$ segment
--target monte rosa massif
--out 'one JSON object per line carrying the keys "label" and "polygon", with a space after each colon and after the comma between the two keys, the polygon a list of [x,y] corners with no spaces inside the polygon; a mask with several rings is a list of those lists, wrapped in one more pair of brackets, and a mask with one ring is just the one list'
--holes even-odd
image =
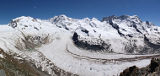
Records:
{"label": "monte rosa massif", "polygon": [[142,21],[139,17],[135,15],[131,16],[127,15],[118,16],[114,16],[105,17],[101,20],[94,18],[90,19],[88,18],[80,19],[76,19],[70,18],[64,15],[59,15],[47,20],[36,19],[31,17],[24,16],[13,19],[9,24],[0,26],[0,69],[4,70],[6,75],[11,76],[117,76],[127,68],[135,65],[139,68],[145,67],[149,65],[151,59],[156,57],[160,57],[160,27],[155,25],[148,21]]}

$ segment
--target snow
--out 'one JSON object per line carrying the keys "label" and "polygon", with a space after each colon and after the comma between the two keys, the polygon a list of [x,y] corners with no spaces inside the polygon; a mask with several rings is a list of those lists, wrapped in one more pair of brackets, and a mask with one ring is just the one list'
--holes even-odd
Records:
{"label": "snow", "polygon": [[[24,59],[30,61],[34,64],[35,64],[37,68],[42,68],[42,71],[46,71],[53,76],[55,75],[54,71],[51,69],[56,66],[60,69],[62,69],[68,72],[82,76],[108,76],[119,75],[123,70],[127,68],[135,65],[140,68],[143,67],[147,66],[150,62],[151,59],[146,59],[128,62],[126,60],[125,62],[121,61],[114,61],[114,59],[127,58],[131,58],[143,56],[151,56],[155,54],[143,55],[129,55],[125,54],[126,53],[125,46],[131,44],[129,43],[134,43],[132,40],[138,40],[135,43],[138,46],[144,46],[143,37],[144,34],[148,34],[147,37],[149,37],[152,42],[156,43],[160,37],[160,35],[155,32],[160,32],[160,28],[156,26],[152,26],[152,24],[149,28],[145,23],[140,21],[138,17],[136,15],[132,16],[127,16],[127,19],[122,20],[118,19],[114,19],[113,22],[119,26],[119,31],[125,35],[132,34],[134,38],[130,38],[126,36],[124,37],[120,36],[117,30],[118,29],[113,28],[110,24],[105,21],[102,22],[95,18],[89,19],[90,18],[78,19],[73,19],[68,17],[64,15],[59,15],[61,16],[55,16],[55,17],[48,20],[35,19],[31,17],[27,17],[23,16],[12,20],[12,21],[9,25],[0,26],[0,46],[4,51],[5,52],[9,54],[16,55],[15,58],[18,59]],[[40,47],[35,48],[36,51],[33,51],[19,50],[14,46],[16,46],[16,42],[15,41],[19,38],[23,38],[21,34],[21,32],[22,32],[27,35],[34,36],[38,36],[42,37],[48,35],[52,36],[50,37],[51,41],[49,43],[45,44],[44,44]],[[111,44],[110,50],[111,48],[112,50],[117,53],[96,52],[92,52],[89,50],[85,50],[76,46],[71,39],[74,32],[78,33],[80,37],[80,39],[86,41],[90,42],[94,44],[100,44],[97,39],[101,39],[107,43]],[[132,22],[129,21],[133,21],[137,23],[137,29],[142,30],[143,34],[139,33],[134,27],[131,27]],[[105,62],[104,61],[100,59],[104,59],[113,60],[108,62],[104,63]],[[81,30],[85,30],[89,31],[88,34]],[[0,58],[1,56],[3,59],[3,54],[0,54]],[[50,65],[48,64],[52,63],[55,65]],[[141,29],[145,27],[145,30]],[[123,54],[116,54],[118,53],[123,53]],[[91,58],[95,58],[96,59],[91,59]]]}
{"label": "snow", "polygon": [[[150,59],[137,61],[133,62],[128,62],[112,63],[102,64],[88,61],[88,60],[76,58],[69,54],[66,50],[66,45],[68,45],[72,47],[72,51],[76,52],[79,55],[85,54],[86,52],[86,55],[93,55],[92,53],[88,53],[84,50],[80,50],[84,52],[84,53],[81,54],[81,52],[77,52],[75,48],[72,43],[71,40],[67,40],[70,39],[68,34],[62,32],[60,36],[64,36],[63,37],[59,39],[61,40],[56,40],[51,43],[52,44],[44,45],[43,47],[39,48],[39,51],[43,53],[48,59],[52,60],[55,64],[56,65],[65,70],[68,71],[72,72],[81,76],[110,76],[117,75],[121,72],[128,67],[135,65],[141,68],[146,66],[150,63]],[[95,55],[94,53],[94,57],[101,58],[99,57],[105,58],[109,57],[108,59],[114,58],[129,57],[134,57],[134,54],[133,56],[121,55],[106,55],[100,54]]]}
{"label": "snow", "polygon": [[0,58],[4,58],[5,57],[1,54],[0,53]]}

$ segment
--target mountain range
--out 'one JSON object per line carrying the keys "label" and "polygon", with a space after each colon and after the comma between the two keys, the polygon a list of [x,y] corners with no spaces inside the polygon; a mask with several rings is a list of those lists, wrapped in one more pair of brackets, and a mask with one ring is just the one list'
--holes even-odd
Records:
{"label": "mountain range", "polygon": [[68,17],[64,15],[59,15],[61,16],[56,16],[48,20],[42,20],[36,19],[29,17],[20,17],[12,20],[10,24],[9,25],[16,29],[21,30],[23,30],[32,28],[35,30],[39,31],[44,28],[42,26],[46,27],[48,26],[52,26],[57,28],[58,29],[63,29],[72,33],[73,34],[72,38],[75,44],[79,47],[83,48],[83,49],[100,51],[113,52],[117,53],[134,54],[144,54],[159,53],[160,39],[160,27],[155,25],[148,21],[141,21],[141,19],[137,16],[136,15],[130,16],[129,15],[115,16],[104,17],[101,21],[95,18],[89,19],[90,18],[78,19],[73,19]]}
{"label": "mountain range", "polygon": [[[19,64],[23,60],[33,64],[35,68],[38,68],[38,72],[32,74],[35,76],[37,75],[40,76],[55,76],[72,76],[70,75],[76,76],[78,75],[83,76],[108,76],[119,75],[122,71],[128,67],[135,65],[139,67],[144,67],[150,63],[151,58],[159,56],[160,51],[160,27],[155,25],[148,21],[143,21],[136,15],[131,16],[127,15],[118,16],[112,15],[114,16],[105,17],[100,20],[93,18],[76,19],[68,17],[65,15],[61,15],[53,17],[47,20],[38,19],[27,16],[18,17],[14,19],[7,25],[0,26],[0,47],[2,52],[0,52],[0,56],[2,59],[6,59],[11,56],[13,59],[17,59]],[[33,73],[27,71],[27,74],[29,75]],[[23,72],[19,70],[20,74],[23,74]],[[14,66],[18,66],[14,64]],[[9,71],[12,72],[14,71]]]}

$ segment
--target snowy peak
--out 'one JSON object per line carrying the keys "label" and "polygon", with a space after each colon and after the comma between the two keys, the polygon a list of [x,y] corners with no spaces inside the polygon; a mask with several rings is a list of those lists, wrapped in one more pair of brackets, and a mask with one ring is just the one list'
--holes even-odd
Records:
{"label": "snowy peak", "polygon": [[55,23],[65,21],[71,20],[71,18],[70,18],[65,15],[58,15],[60,16],[56,16],[50,19],[49,21],[53,23]]}
{"label": "snowy peak", "polygon": [[9,24],[10,27],[11,25],[11,27],[20,31],[25,31],[32,32],[29,30],[35,31],[33,32],[38,32],[43,29],[45,28],[49,28],[47,27],[50,26],[54,28],[57,28],[53,26],[55,25],[53,24],[52,24],[47,20],[36,19],[31,17],[21,16],[23,17],[19,17],[12,20]]}
{"label": "snowy peak", "polygon": [[125,21],[123,20],[128,21],[137,23],[141,23],[142,22],[140,18],[136,15],[131,16],[127,15],[123,15],[119,16],[111,15],[113,16],[105,17],[101,20],[104,21],[109,21],[116,20]]}
{"label": "snowy peak", "polygon": [[[38,20],[31,17],[21,16],[23,17],[19,17],[12,20],[9,24],[9,26],[11,26],[13,28],[18,28],[24,26],[22,27],[27,27],[31,26],[31,23],[33,25],[34,24],[38,22]],[[36,25],[37,25],[38,24],[36,24]]]}
{"label": "snowy peak", "polygon": [[112,15],[114,16],[105,17],[101,20],[104,21],[108,23],[120,33],[118,34],[124,35],[122,36],[127,35],[133,35],[131,36],[140,35],[147,34],[151,32],[153,33],[152,30],[149,30],[156,26],[153,26],[155,25],[150,22],[146,21],[147,22],[142,22],[140,18],[136,15],[131,16],[127,15],[118,16]]}
{"label": "snowy peak", "polygon": [[109,21],[117,18],[117,16],[113,15],[111,16],[105,17],[101,20],[104,21]]}
{"label": "snowy peak", "polygon": [[59,15],[54,17],[49,20],[51,23],[56,25],[57,27],[67,29],[65,30],[75,31],[75,30],[80,28],[78,27],[83,27],[90,30],[92,29],[92,31],[96,31],[96,29],[102,29],[100,30],[105,29],[104,31],[110,31],[108,30],[112,31],[109,29],[116,29],[113,31],[117,30],[117,33],[121,35],[121,36],[134,35],[132,36],[138,35],[144,33],[142,34],[146,34],[151,31],[147,29],[149,29],[152,28],[153,24],[147,21],[148,22],[142,22],[140,18],[136,15],[131,16],[127,15],[117,16],[113,15],[108,17],[104,17],[102,20],[102,21],[97,20],[99,19],[94,18],[90,19],[88,18],[80,19],[76,19],[70,18],[65,15]]}
{"label": "snowy peak", "polygon": [[126,19],[136,19],[140,20],[140,18],[136,15],[131,16],[127,15],[121,15],[123,16],[119,16],[118,18],[123,20]]}

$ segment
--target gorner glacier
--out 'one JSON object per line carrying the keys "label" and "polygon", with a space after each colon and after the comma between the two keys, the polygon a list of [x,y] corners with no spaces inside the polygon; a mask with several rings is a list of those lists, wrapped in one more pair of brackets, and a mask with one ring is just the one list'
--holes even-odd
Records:
{"label": "gorner glacier", "polygon": [[[20,71],[12,74],[18,76],[78,76],[116,76],[120,74],[125,69],[131,66],[135,65],[140,68],[147,66],[150,62],[151,58],[155,57],[159,57],[160,49],[160,27],[155,25],[148,21],[142,21],[139,17],[135,15],[131,16],[127,15],[118,16],[114,16],[105,17],[101,20],[94,18],[90,19],[88,18],[80,19],[76,19],[70,18],[65,15],[59,15],[47,20],[43,20],[24,16],[13,19],[9,24],[0,26],[0,60],[7,62],[12,63],[17,67],[21,68],[22,67],[29,70]],[[12,73],[13,68],[7,72]],[[0,66],[5,66],[5,64],[1,64]],[[6,71],[7,68],[3,69]]]}

